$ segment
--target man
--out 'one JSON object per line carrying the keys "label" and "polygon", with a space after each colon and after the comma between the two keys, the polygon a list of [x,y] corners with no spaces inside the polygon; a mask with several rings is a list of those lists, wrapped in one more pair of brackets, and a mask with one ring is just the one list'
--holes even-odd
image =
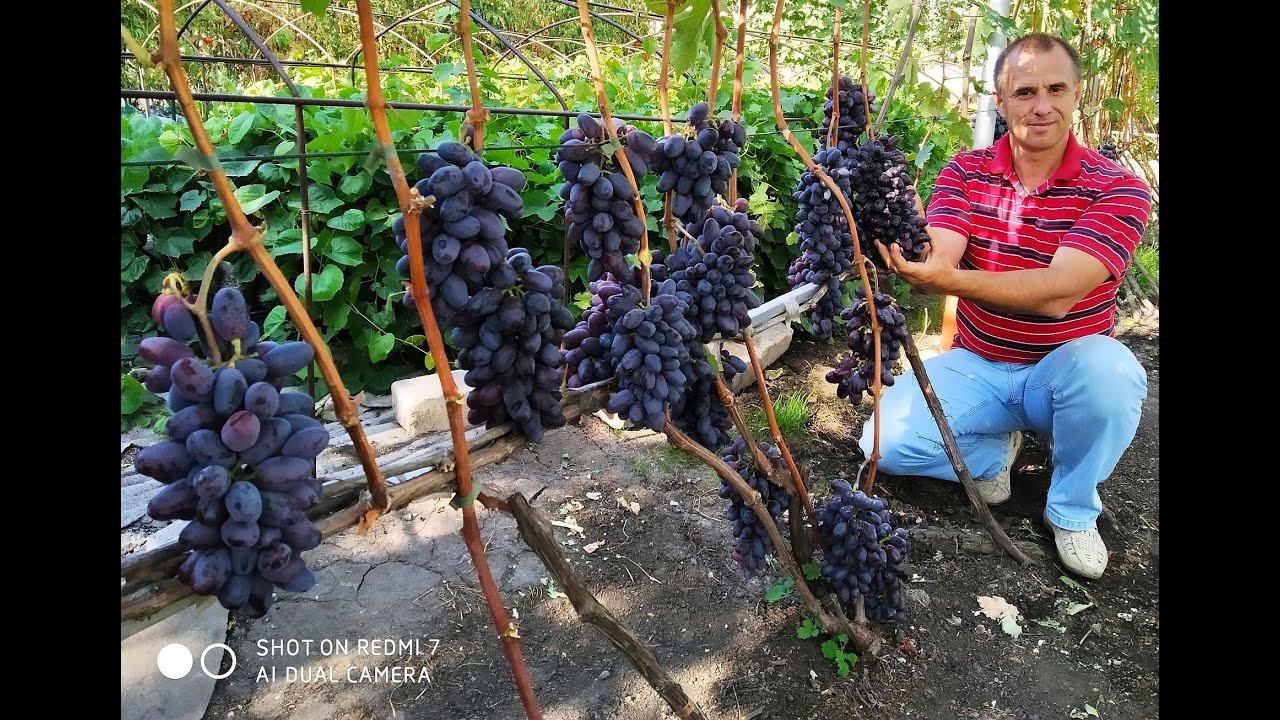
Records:
{"label": "man", "polygon": [[[1008,500],[1012,467],[1027,429],[1050,438],[1054,468],[1044,515],[1062,561],[1069,570],[1087,578],[1101,578],[1109,557],[1095,524],[1102,507],[1096,486],[1108,477],[1134,437],[1146,392],[1146,373],[1132,353],[1114,338],[1116,292],[1145,227],[1152,205],[1148,187],[1128,171],[1078,143],[1069,126],[1082,94],[1079,54],[1063,40],[1037,32],[1013,41],[997,59],[995,101],[1010,131],[991,147],[958,153],[940,173],[928,210],[930,246],[919,262],[906,262],[898,246],[878,248],[890,268],[919,291],[958,296],[956,347],[925,362],[927,371],[971,475],[988,505]],[[887,389],[881,400],[881,470],[895,474],[925,476],[958,481],[916,381],[908,376]],[[867,422],[860,442],[869,455],[875,424]]]}

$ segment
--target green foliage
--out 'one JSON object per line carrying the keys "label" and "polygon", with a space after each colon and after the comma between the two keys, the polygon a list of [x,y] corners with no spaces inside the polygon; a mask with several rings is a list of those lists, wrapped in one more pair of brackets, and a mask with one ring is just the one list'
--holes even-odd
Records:
{"label": "green foliage", "polygon": [[765,597],[767,603],[773,604],[791,595],[794,590],[794,582],[791,578],[787,578],[771,586],[766,590]]}
{"label": "green foliage", "polygon": [[[823,656],[835,662],[838,674],[842,677],[847,676],[859,657],[854,653],[844,651],[849,641],[847,634],[832,635],[820,645]],[[797,637],[801,639],[817,638],[824,633],[819,623],[810,618],[805,620],[797,629]]]}
{"label": "green foliage", "polygon": [[156,427],[158,432],[167,420],[169,414],[161,398],[147,389],[134,377],[121,373],[121,432],[123,433],[134,427]]}
{"label": "green foliage", "polygon": [[[394,267],[399,253],[389,226],[400,209],[385,166],[368,162],[377,142],[365,108],[304,108],[307,153],[312,314],[350,392],[386,393],[392,381],[429,363],[417,315],[402,309],[403,284]],[[230,233],[224,211],[183,120],[141,115],[125,109],[121,118],[121,372],[137,365],[136,342],[157,332],[147,312],[165,274],[174,270],[197,282]],[[264,225],[264,244],[300,295],[304,289],[298,147],[294,107],[230,102],[200,107],[221,166],[237,187],[236,194],[253,223]],[[765,298],[787,291],[785,272],[795,256],[794,203],[790,196],[805,168],[776,128],[769,88],[766,44],[750,35],[744,68],[743,119],[749,137],[738,173],[739,192],[766,231],[757,248],[758,293]],[[564,247],[563,205],[553,147],[567,120],[553,117],[495,115],[486,126],[485,160],[518,168],[527,175],[524,216],[511,223],[511,235],[541,263],[562,264]],[[968,123],[953,111],[931,114],[915,105],[934,101],[912,74],[912,83],[899,89],[886,125],[921,169],[920,190],[925,197],[938,169],[968,139]],[[793,132],[811,152],[829,72],[829,49],[802,42],[783,49],[787,75],[780,101]],[[444,52],[431,73],[386,73],[382,80],[387,100],[454,104],[470,102],[456,45],[448,32],[437,32],[426,45]],[[614,112],[655,116],[661,114],[656,89],[657,57],[606,45],[601,52],[607,90]],[[705,98],[713,24],[695,12],[706,0],[681,2],[691,58],[683,74],[673,74],[671,109],[678,126],[689,106]],[[266,338],[298,338],[273,291],[248,257],[235,254],[214,280],[239,284]],[[392,110],[388,120],[404,166],[413,182],[416,152],[458,135],[461,114]],[[513,81],[511,73],[528,71],[518,60],[481,55],[478,68],[486,103],[516,107],[556,107],[554,96],[540,83]],[[535,57],[575,111],[596,111],[596,98],[585,56],[581,52],[550,62]],[[289,69],[303,96],[362,100],[363,74],[310,68]],[[286,95],[284,87],[257,68],[235,77],[219,67],[204,81],[209,92]],[[355,24],[348,9],[316,1],[305,10],[323,14],[307,32],[325,48],[336,47],[336,23]],[[665,249],[655,176],[642,185],[652,248]],[[572,247],[567,270],[575,314],[584,307],[586,257]],[[829,9],[788,8],[789,33],[822,28]],[[280,32],[269,40],[283,56],[316,59],[316,47]],[[716,112],[728,113],[733,83],[731,47],[725,54]],[[576,15],[573,8],[549,4],[524,22],[545,24]],[[380,41],[384,64],[413,64],[391,36]],[[883,93],[893,61],[872,61],[869,73]],[[141,39],[149,34],[148,18],[131,15],[121,17]],[[477,3],[490,18],[502,11],[504,0]],[[596,22],[600,39],[623,40],[621,33]],[[456,7],[438,10],[435,22],[455,21]],[[202,15],[190,32],[217,34]],[[662,123],[635,122],[656,137],[662,135]],[[734,8],[721,4],[733,38]],[[577,38],[575,22],[555,29]],[[842,60],[845,72],[857,74],[851,60]],[[137,78],[124,75],[121,84],[136,86]],[[529,53],[552,52],[530,46]]]}

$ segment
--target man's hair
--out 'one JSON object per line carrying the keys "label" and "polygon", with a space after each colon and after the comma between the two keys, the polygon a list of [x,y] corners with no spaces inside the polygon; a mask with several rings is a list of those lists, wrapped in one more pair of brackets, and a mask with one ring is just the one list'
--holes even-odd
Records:
{"label": "man's hair", "polygon": [[1073,46],[1061,38],[1044,33],[1034,32],[1020,37],[1008,45],[998,56],[994,70],[995,74],[994,80],[997,92],[1002,93],[1001,83],[1004,70],[1008,56],[1017,49],[1024,48],[1036,52],[1051,51],[1055,46],[1060,47],[1066,52],[1072,61],[1074,69],[1074,79],[1076,83],[1080,83],[1082,69],[1080,56]]}

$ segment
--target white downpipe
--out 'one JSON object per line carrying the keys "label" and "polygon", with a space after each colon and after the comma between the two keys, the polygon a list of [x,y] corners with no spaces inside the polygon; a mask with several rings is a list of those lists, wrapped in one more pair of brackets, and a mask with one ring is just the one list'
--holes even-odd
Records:
{"label": "white downpipe", "polygon": [[[992,93],[983,93],[979,97],[972,148],[977,149],[987,147],[993,143],[996,115],[996,106]],[[994,75],[997,58],[1008,42],[1002,30],[996,29],[988,44],[982,80],[984,88],[991,89],[995,87]],[[1002,17],[1007,17],[1009,13],[1010,0],[990,0],[989,5],[992,11]]]}

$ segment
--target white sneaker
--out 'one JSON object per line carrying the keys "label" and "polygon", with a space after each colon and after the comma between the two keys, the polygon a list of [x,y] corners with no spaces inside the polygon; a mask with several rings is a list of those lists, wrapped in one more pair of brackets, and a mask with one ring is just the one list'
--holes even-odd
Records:
{"label": "white sneaker", "polygon": [[1011,495],[1011,475],[1015,460],[1022,447],[1024,438],[1022,431],[1014,431],[1010,437],[1008,450],[1003,464],[992,479],[983,479],[975,478],[975,485],[979,495],[987,505],[995,505],[1007,501]]}
{"label": "white sneaker", "polygon": [[1071,531],[1057,527],[1049,519],[1046,509],[1043,519],[1045,526],[1053,531],[1058,554],[1065,567],[1072,572],[1089,579],[1099,579],[1103,574],[1108,562],[1108,553],[1104,543],[1095,526],[1083,531]]}

